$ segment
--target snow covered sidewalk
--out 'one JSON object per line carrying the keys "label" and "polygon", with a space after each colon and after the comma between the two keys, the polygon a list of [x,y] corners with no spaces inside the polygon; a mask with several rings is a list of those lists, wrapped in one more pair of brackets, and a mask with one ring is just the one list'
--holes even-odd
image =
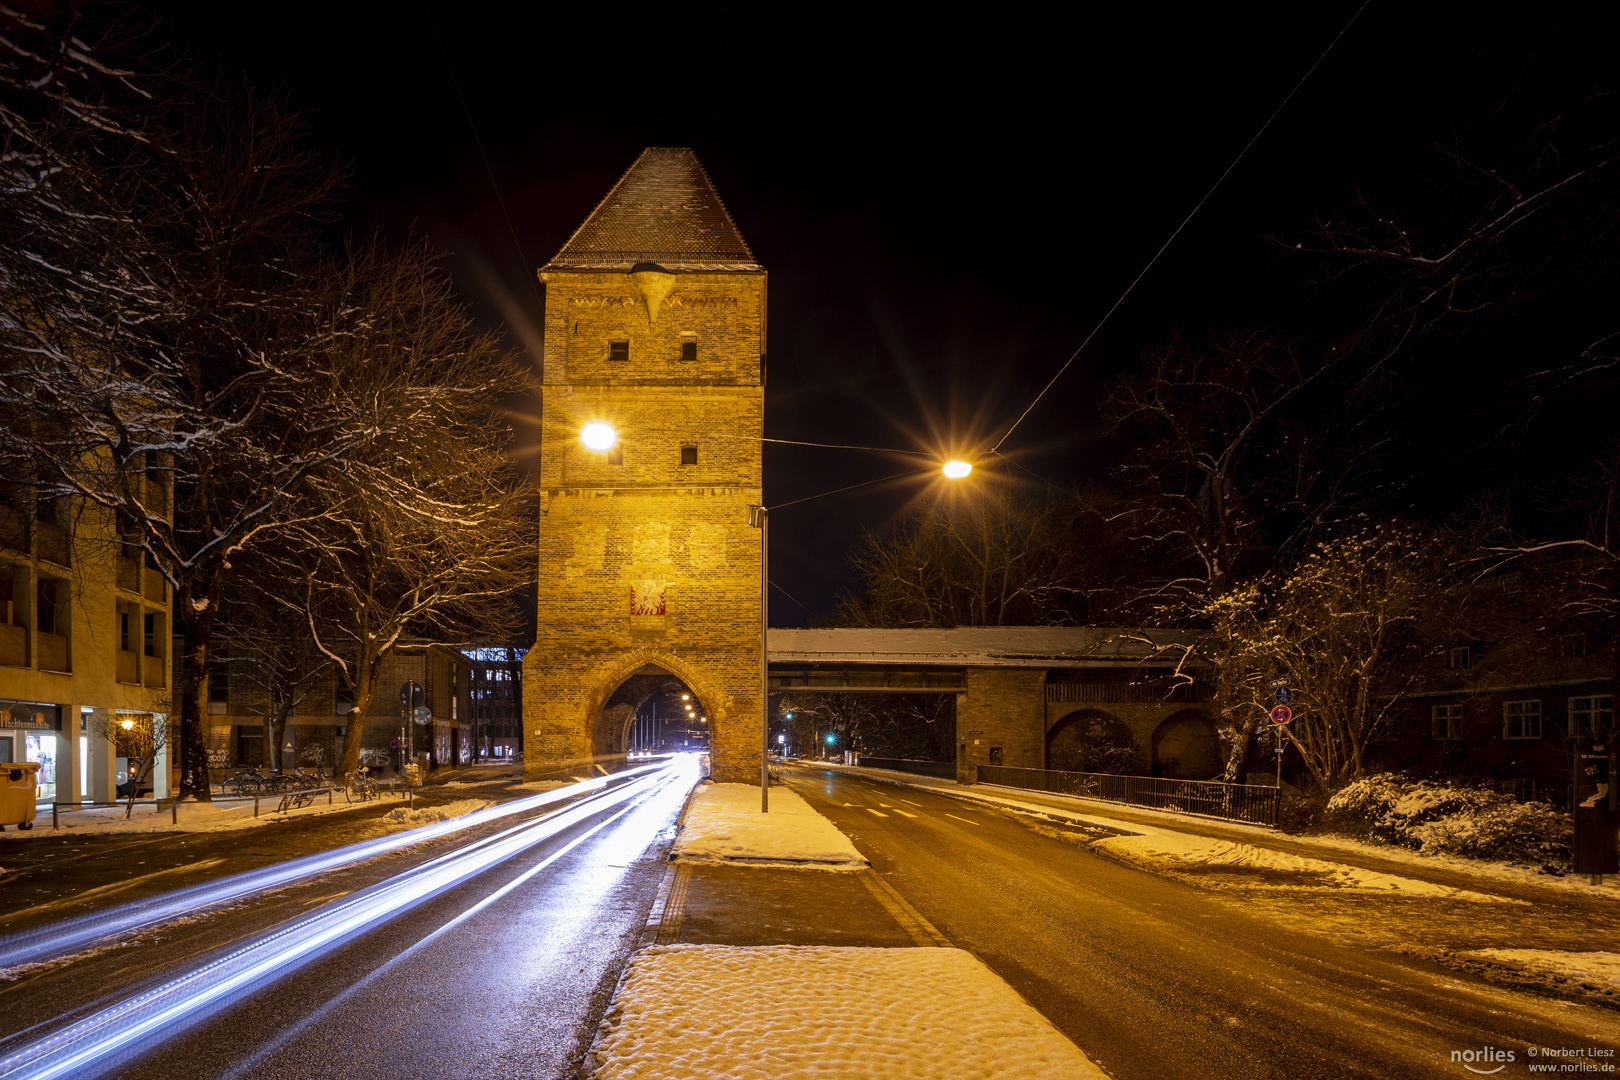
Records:
{"label": "snow covered sidewalk", "polygon": [[714,1080],[774,1080],[785,1077],[814,1077],[821,1080],[915,1077],[929,1080],[1102,1079],[1106,1074],[995,974],[967,952],[949,948],[878,949],[825,946],[742,947],[706,944],[655,946],[640,951],[632,959],[590,1054],[593,1080],[665,1080],[676,1077],[702,1077]]}
{"label": "snow covered sidewalk", "polygon": [[673,861],[695,863],[727,863],[847,871],[860,871],[869,866],[847,837],[796,793],[782,786],[770,789],[770,813],[760,813],[760,788],[743,784],[702,784],[696,789],[682,829],[670,855]]}
{"label": "snow covered sidewalk", "polygon": [[10,829],[0,835],[0,841],[50,835],[84,835],[173,833],[216,833],[261,828],[294,819],[373,808],[391,807],[379,820],[391,829],[441,821],[492,805],[488,800],[466,799],[430,807],[408,808],[404,800],[386,799],[364,804],[349,804],[339,792],[329,804],[324,795],[314,804],[283,812],[276,812],[277,796],[264,796],[260,801],[260,814],[255,818],[253,800],[206,803],[181,803],[175,816],[168,806],[137,805],[133,814],[126,818],[126,806],[107,806],[61,813],[59,830],[51,830],[49,812],[35,819],[33,831],[26,832]]}

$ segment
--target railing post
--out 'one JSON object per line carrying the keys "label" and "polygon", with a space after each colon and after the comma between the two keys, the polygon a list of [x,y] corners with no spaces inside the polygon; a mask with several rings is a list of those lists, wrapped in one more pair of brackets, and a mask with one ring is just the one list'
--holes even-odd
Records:
{"label": "railing post", "polygon": [[259,816],[260,806],[260,797],[257,795],[254,796],[254,816],[255,820]]}
{"label": "railing post", "polygon": [[58,821],[58,804],[53,800],[52,809],[52,826],[53,832],[59,828]]}
{"label": "railing post", "polygon": [[177,825],[178,819],[178,805],[179,799],[175,798],[171,803],[171,824]]}

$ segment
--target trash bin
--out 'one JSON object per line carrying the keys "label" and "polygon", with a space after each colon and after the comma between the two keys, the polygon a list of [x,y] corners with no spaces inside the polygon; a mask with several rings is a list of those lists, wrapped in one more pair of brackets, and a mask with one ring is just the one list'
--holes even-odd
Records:
{"label": "trash bin", "polygon": [[29,830],[36,815],[36,776],[41,766],[36,762],[0,763],[0,828],[10,824],[16,824],[20,830]]}

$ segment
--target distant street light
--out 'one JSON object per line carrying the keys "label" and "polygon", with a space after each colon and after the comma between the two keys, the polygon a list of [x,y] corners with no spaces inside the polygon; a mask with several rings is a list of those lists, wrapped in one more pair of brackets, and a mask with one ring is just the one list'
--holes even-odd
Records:
{"label": "distant street light", "polygon": [[973,467],[970,463],[960,460],[950,460],[943,465],[943,474],[950,479],[959,479],[967,477],[972,472]]}
{"label": "distant street light", "polygon": [[593,422],[585,425],[582,429],[580,435],[582,443],[589,449],[597,451],[605,451],[612,448],[617,440],[616,432],[609,424],[601,422]]}

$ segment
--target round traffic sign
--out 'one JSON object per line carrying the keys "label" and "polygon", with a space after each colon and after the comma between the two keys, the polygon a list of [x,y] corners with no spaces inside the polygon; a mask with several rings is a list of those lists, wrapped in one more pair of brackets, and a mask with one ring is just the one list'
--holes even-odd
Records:
{"label": "round traffic sign", "polygon": [[1292,712],[1288,705],[1282,704],[1278,704],[1270,711],[1270,719],[1275,723],[1281,725],[1288,724],[1292,719]]}
{"label": "round traffic sign", "polygon": [[431,723],[433,719],[432,710],[425,706],[417,706],[412,713],[412,717],[416,724],[425,726]]}

